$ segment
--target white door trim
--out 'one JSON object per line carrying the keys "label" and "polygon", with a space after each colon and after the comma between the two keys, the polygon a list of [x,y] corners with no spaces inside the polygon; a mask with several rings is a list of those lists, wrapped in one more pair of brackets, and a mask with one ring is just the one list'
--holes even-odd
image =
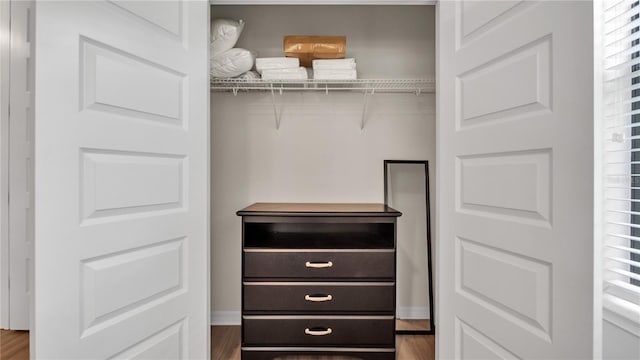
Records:
{"label": "white door trim", "polygon": [[0,1],[0,328],[4,329],[8,328],[9,312],[9,256],[8,251],[9,247],[8,240],[8,169],[9,158],[8,145],[9,115],[8,111],[9,91],[9,83],[8,79],[10,74],[9,66],[10,58],[10,40],[9,36],[10,24],[10,8],[11,2],[7,1]]}
{"label": "white door trim", "polygon": [[32,1],[12,2],[10,25],[11,52],[10,56],[9,133],[9,162],[8,169],[9,203],[8,222],[9,244],[9,328],[13,330],[29,330],[29,306],[31,283],[30,274],[32,273],[33,211],[31,196],[33,192],[32,150],[33,136],[31,132],[33,120],[32,101],[33,76],[29,76],[32,54],[30,41],[32,32]]}
{"label": "white door trim", "polygon": [[593,216],[594,220],[593,259],[593,353],[595,357],[602,357],[604,344],[603,333],[603,266],[604,212],[604,146],[604,126],[602,117],[604,102],[604,23],[604,2],[596,0],[593,4],[593,20],[594,27],[593,31],[594,37],[593,41],[594,51],[593,61],[594,77],[593,89],[594,93],[593,107],[594,121],[594,142],[593,146],[594,156],[593,163],[594,173],[593,183],[594,191],[594,207]]}
{"label": "white door trim", "polygon": [[33,2],[20,2],[2,1],[0,5],[1,32],[0,43],[0,128],[0,251],[0,327],[4,329],[25,330],[29,328],[29,295],[26,290],[31,282],[30,278],[31,269],[27,268],[32,255],[30,244],[33,225],[30,213],[32,207],[29,193],[33,193],[33,183],[30,178],[30,164],[32,137],[30,133],[32,95],[28,92],[33,82],[27,85],[27,79],[34,79],[27,74],[33,70],[29,68],[30,46],[28,42],[32,13],[28,12]]}

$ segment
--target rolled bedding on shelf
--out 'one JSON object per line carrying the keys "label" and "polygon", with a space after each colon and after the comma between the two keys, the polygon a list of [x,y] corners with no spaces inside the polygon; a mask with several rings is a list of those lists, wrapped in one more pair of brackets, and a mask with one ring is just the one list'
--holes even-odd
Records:
{"label": "rolled bedding on shelf", "polygon": [[354,58],[348,58],[344,59],[317,59],[312,62],[314,70],[325,69],[343,69],[347,70],[356,69],[356,63]]}
{"label": "rolled bedding on shelf", "polygon": [[308,76],[306,68],[302,67],[296,67],[298,68],[278,69],[264,69],[262,72],[262,80],[307,80]]}
{"label": "rolled bedding on shelf", "polygon": [[230,78],[238,76],[249,71],[253,67],[255,56],[249,50],[238,48],[233,48],[211,58],[210,63],[210,75],[214,78]]}
{"label": "rolled bedding on shelf", "polygon": [[314,79],[319,80],[357,80],[357,69],[314,69]]}
{"label": "rolled bedding on shelf", "polygon": [[261,78],[260,74],[254,71],[248,71],[232,79],[237,80],[248,81],[248,82],[256,80],[260,80]]}
{"label": "rolled bedding on shelf", "polygon": [[300,66],[299,59],[295,58],[281,57],[265,57],[263,58],[257,58],[255,64],[256,62],[256,69],[261,75],[264,70],[283,69],[296,69]]}

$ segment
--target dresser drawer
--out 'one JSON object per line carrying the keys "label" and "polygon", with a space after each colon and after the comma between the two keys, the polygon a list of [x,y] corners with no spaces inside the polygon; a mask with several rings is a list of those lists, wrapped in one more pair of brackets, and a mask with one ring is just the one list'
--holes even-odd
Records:
{"label": "dresser drawer", "polygon": [[319,347],[313,348],[309,347],[299,348],[273,347],[243,347],[241,350],[241,356],[242,360],[294,360],[298,359],[319,360],[396,360],[395,349],[391,348],[369,348],[365,349],[359,348],[333,348]]}
{"label": "dresser drawer", "polygon": [[275,283],[245,282],[243,288],[244,312],[276,312],[299,313],[327,313],[331,312],[360,313],[388,313],[393,314],[395,309],[394,303],[395,289],[394,283],[315,283],[311,282],[305,283]]}
{"label": "dresser drawer", "polygon": [[395,275],[395,254],[393,250],[345,251],[327,251],[317,252],[313,251],[263,250],[244,250],[244,278],[300,279],[304,278],[315,279],[347,279],[351,278],[386,279],[393,279]]}
{"label": "dresser drawer", "polygon": [[310,317],[306,318],[293,316],[244,316],[243,321],[243,346],[358,346],[381,347],[394,347],[395,341],[395,324],[393,316],[368,317],[347,316],[343,317],[334,316],[330,317]]}

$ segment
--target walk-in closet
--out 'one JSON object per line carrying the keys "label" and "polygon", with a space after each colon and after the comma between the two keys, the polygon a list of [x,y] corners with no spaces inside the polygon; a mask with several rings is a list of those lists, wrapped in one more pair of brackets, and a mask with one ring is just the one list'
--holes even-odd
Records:
{"label": "walk-in closet", "polygon": [[[638,1],[218,0],[148,1],[0,1],[0,336],[14,345],[1,349],[36,358],[85,359],[127,358],[257,360],[357,359],[376,360],[425,359],[442,358],[637,358],[637,342],[632,282],[630,219],[629,157],[634,150],[634,108],[637,44]],[[211,45],[215,37],[233,33],[216,25],[221,18],[237,30],[231,45]]]}
{"label": "walk-in closet", "polygon": [[[310,80],[300,81],[211,78],[211,207],[212,321],[214,325],[240,325],[242,229],[237,211],[255,202],[290,203],[382,203],[384,194],[384,160],[427,160],[431,179],[435,178],[435,6],[422,5],[218,5],[214,3],[210,11],[213,19],[226,19],[242,23],[242,30],[234,49],[247,49],[257,58],[284,57],[283,38],[289,35],[346,36],[346,59],[355,59],[357,80],[314,81],[313,69],[307,67]],[[428,272],[425,212],[425,169],[399,164],[392,167],[389,192],[402,216],[398,218],[397,239],[397,318],[407,320],[429,320]],[[429,183],[431,193],[435,192],[435,180]]]}

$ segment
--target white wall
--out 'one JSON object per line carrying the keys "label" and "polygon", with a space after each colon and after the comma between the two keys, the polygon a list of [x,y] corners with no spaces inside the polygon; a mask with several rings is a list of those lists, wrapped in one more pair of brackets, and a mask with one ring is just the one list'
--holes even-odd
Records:
{"label": "white wall", "polygon": [[[435,94],[376,94],[370,99],[366,127],[360,131],[364,95],[356,92],[306,93],[289,92],[276,97],[283,116],[280,129],[276,130],[270,93],[241,93],[237,96],[227,93],[211,93],[212,149],[212,303],[214,315],[223,323],[239,322],[241,270],[241,222],[234,212],[254,202],[383,202],[383,159],[427,159],[435,166]],[[356,57],[360,78],[425,78],[435,76],[435,36],[433,7],[354,7],[350,6],[332,7],[253,7],[222,6],[211,9],[214,17],[243,18],[247,23],[238,45],[258,52],[260,56],[282,56],[282,36],[294,34],[347,35],[347,56]]]}
{"label": "white wall", "polygon": [[361,94],[333,93],[329,95],[285,93],[281,99],[286,103],[280,130],[275,130],[270,97],[263,94],[241,94],[235,97],[229,94],[212,95],[212,234],[212,301],[215,311],[240,311],[240,252],[241,236],[240,219],[235,215],[236,211],[254,202],[383,202],[383,159],[426,159],[435,162],[434,133],[435,127],[434,94],[420,95],[376,94],[370,104],[370,117],[364,131],[360,131]]}
{"label": "white wall", "polygon": [[603,358],[609,360],[635,360],[640,359],[640,333],[633,334],[617,326],[610,322],[605,320],[603,323]]}

